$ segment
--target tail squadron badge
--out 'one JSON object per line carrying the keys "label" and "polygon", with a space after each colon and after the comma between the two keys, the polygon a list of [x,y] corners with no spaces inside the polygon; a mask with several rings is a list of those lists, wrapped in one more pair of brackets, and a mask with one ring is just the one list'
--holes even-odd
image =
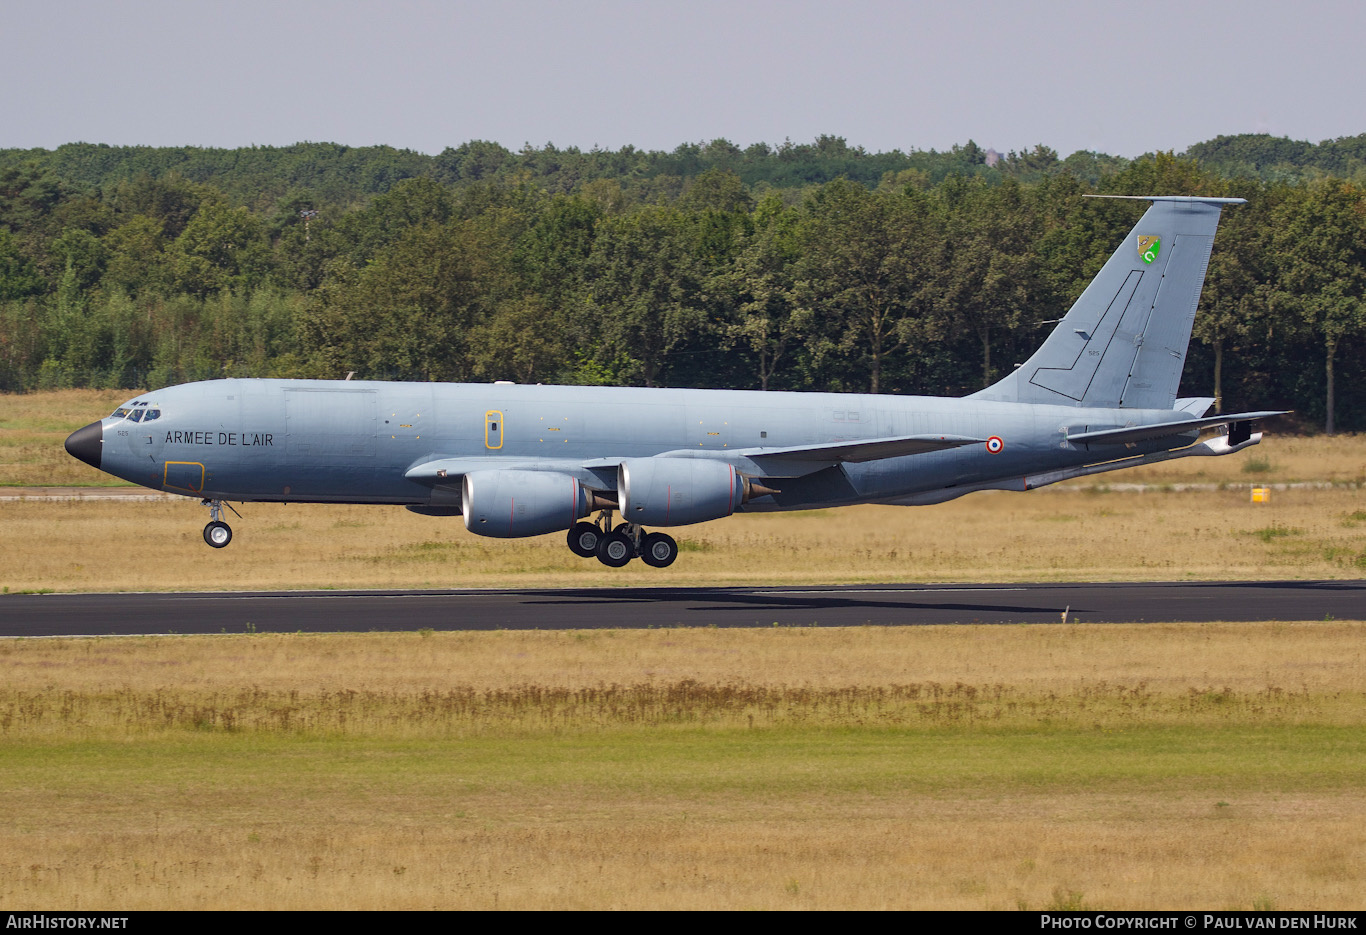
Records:
{"label": "tail squadron badge", "polygon": [[1138,238],[1138,251],[1142,259],[1145,264],[1151,264],[1157,257],[1161,248],[1161,242],[1159,237],[1151,235],[1140,235]]}

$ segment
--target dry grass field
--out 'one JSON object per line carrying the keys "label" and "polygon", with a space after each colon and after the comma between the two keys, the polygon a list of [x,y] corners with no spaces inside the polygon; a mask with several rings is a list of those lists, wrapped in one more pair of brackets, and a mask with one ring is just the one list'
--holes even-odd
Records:
{"label": "dry grass field", "polygon": [[124,482],[104,474],[72,458],[65,452],[62,443],[71,432],[112,412],[117,405],[138,394],[135,390],[61,390],[23,394],[0,394],[0,487],[20,485],[104,486],[127,486]]}
{"label": "dry grass field", "polygon": [[491,540],[468,534],[458,518],[421,517],[397,507],[246,504],[241,519],[230,517],[236,536],[228,549],[212,550],[200,538],[207,511],[188,498],[171,501],[0,501],[0,586],[12,592],[40,590],[116,590],[286,588],[679,585],[822,583],[886,581],[1153,580],[1289,578],[1359,578],[1366,575],[1366,500],[1357,488],[1275,490],[1271,504],[1251,504],[1246,490],[1110,492],[1040,490],[1028,493],[982,492],[942,505],[913,508],[867,506],[799,514],[744,515],[675,531],[682,547],[678,561],[668,569],[652,569],[638,562],[619,570],[571,555],[559,534],[524,540]]}
{"label": "dry grass field", "polygon": [[0,801],[0,901],[12,908],[271,908],[1358,908],[1366,879],[1366,624],[1322,621],[1317,624],[969,627],[251,636],[0,642]]}

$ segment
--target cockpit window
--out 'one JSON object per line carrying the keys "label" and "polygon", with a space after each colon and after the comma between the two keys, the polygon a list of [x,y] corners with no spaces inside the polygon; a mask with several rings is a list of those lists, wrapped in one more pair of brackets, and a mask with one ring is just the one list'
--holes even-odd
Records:
{"label": "cockpit window", "polygon": [[111,414],[110,418],[130,418],[132,422],[151,421],[160,417],[161,413],[159,409],[151,409],[137,408],[148,406],[148,402],[135,402],[119,407]]}

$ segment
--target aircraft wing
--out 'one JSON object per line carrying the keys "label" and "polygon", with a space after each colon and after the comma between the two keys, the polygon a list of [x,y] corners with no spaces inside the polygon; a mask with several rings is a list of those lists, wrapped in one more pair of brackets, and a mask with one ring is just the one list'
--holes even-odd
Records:
{"label": "aircraft wing", "polygon": [[1288,413],[1290,411],[1260,411],[1256,412],[1235,413],[1196,419],[1188,419],[1151,425],[1115,428],[1068,435],[1067,440],[1074,443],[1097,444],[1127,444],[1159,439],[1222,425],[1254,421]]}
{"label": "aircraft wing", "polygon": [[537,470],[564,471],[578,466],[577,462],[554,459],[518,459],[495,457],[469,457],[440,459],[417,464],[404,472],[407,479],[429,484],[444,485],[454,485],[467,473],[484,470]]}
{"label": "aircraft wing", "polygon": [[807,473],[842,462],[858,463],[944,450],[975,444],[984,444],[987,439],[952,435],[911,435],[778,448],[753,448],[736,451],[736,455],[744,457],[764,469],[769,476],[794,476]]}
{"label": "aircraft wing", "polygon": [[987,439],[952,435],[912,435],[778,448],[751,448],[736,452],[757,461],[774,460],[837,462],[864,462],[954,448],[972,444],[984,444]]}
{"label": "aircraft wing", "polygon": [[[987,439],[952,435],[913,435],[787,447],[696,451],[688,449],[664,452],[655,457],[721,460],[736,464],[745,473],[755,469],[760,476],[785,477],[802,476],[842,462],[863,462],[943,450],[974,444],[984,444]],[[575,474],[582,472],[614,472],[625,457],[600,458],[578,461],[559,459],[528,459],[521,461],[499,457],[434,459],[414,466],[404,473],[408,479],[429,484],[454,484],[464,474],[479,470],[504,469],[557,471]]]}

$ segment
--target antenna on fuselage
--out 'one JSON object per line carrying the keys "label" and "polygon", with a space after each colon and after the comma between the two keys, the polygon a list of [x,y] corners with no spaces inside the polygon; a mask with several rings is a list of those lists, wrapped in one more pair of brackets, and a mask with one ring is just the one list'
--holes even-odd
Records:
{"label": "antenna on fuselage", "polygon": [[343,381],[349,381],[353,378],[355,371],[351,371],[347,373]]}

